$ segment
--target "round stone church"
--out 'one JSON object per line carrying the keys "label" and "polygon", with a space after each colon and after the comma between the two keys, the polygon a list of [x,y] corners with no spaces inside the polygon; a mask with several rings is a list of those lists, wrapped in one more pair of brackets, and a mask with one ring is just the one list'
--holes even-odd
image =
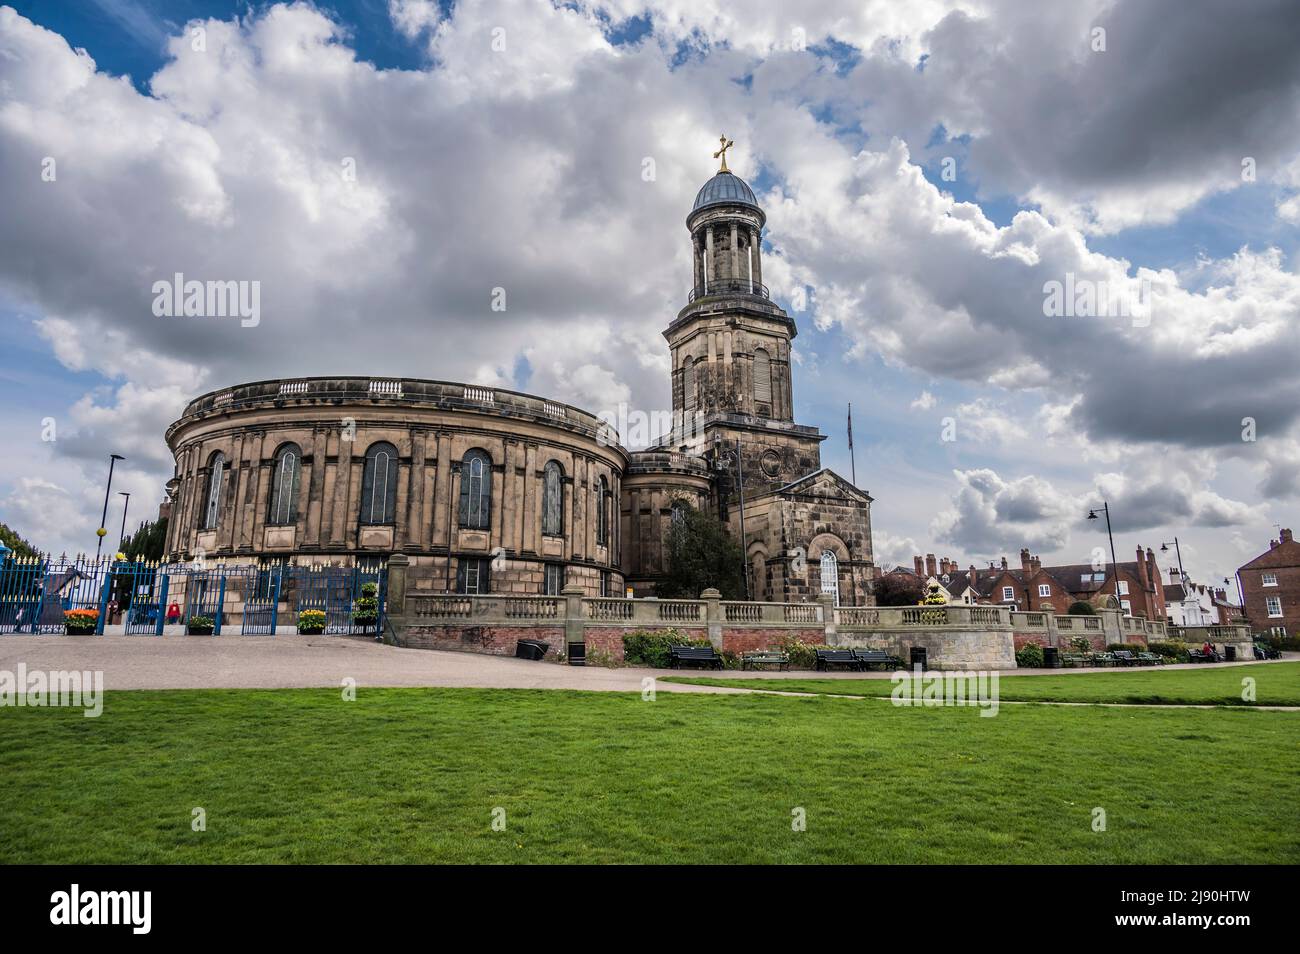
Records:
{"label": "round stone church", "polygon": [[562,403],[498,388],[405,378],[321,377],[260,381],[211,392],[193,400],[165,435],[177,465],[168,486],[170,559],[223,558],[229,562],[378,564],[404,553],[426,589],[465,593],[554,594],[575,583],[591,596],[653,596],[676,508],[709,509],[722,519],[746,553],[749,595],[755,600],[801,602],[829,592],[840,605],[870,605],[873,574],[869,494],[820,464],[820,431],[793,421],[790,345],[797,333],[794,321],[772,301],[762,279],[762,237],[767,219],[748,184],[727,170],[724,154],[721,170],[700,189],[686,222],[692,249],[693,283],[684,306],[663,332],[671,355],[674,430],[643,451],[628,452],[595,414]]}

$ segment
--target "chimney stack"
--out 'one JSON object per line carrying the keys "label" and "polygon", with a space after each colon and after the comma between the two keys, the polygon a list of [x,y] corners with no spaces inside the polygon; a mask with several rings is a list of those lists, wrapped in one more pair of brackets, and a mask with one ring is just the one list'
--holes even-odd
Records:
{"label": "chimney stack", "polygon": [[1021,567],[1026,576],[1031,573],[1032,565],[1029,548],[1022,548],[1020,552]]}
{"label": "chimney stack", "polygon": [[1284,543],[1293,542],[1292,530],[1288,528],[1280,529],[1280,543]]}
{"label": "chimney stack", "polygon": [[937,576],[937,571],[936,558],[934,554],[930,553],[926,555],[926,568],[928,576]]}
{"label": "chimney stack", "polygon": [[1137,575],[1139,584],[1142,589],[1146,590],[1150,588],[1150,583],[1147,571],[1147,565],[1145,553],[1139,545],[1136,550]]}
{"label": "chimney stack", "polygon": [[914,555],[914,570],[917,576],[921,576],[924,575],[924,571],[923,558],[919,555]]}
{"label": "chimney stack", "polygon": [[1004,570],[1008,569],[1008,560],[1004,555],[1001,559],[1001,568]]}

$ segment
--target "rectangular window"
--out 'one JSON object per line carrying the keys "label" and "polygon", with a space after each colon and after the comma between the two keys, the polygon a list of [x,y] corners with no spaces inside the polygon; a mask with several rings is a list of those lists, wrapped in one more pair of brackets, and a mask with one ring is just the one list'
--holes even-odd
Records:
{"label": "rectangular window", "polygon": [[1277,586],[1278,584],[1276,573],[1268,572],[1264,572],[1262,575],[1262,586]]}
{"label": "rectangular window", "polygon": [[1280,597],[1271,596],[1266,598],[1267,613],[1271,617],[1280,617],[1283,615]]}
{"label": "rectangular window", "polygon": [[1014,599],[1014,588],[1010,586],[1004,586],[1002,589],[1002,601],[1010,601]]}
{"label": "rectangular window", "polygon": [[463,594],[482,594],[490,592],[489,579],[489,560],[475,558],[473,559],[460,559],[458,563],[457,576],[457,592]]}
{"label": "rectangular window", "polygon": [[1129,600],[1121,600],[1121,605],[1123,612],[1125,616],[1132,616],[1131,604]]}
{"label": "rectangular window", "polygon": [[1040,584],[1038,587],[1038,595],[1041,597],[1051,597],[1051,588],[1049,584]]}
{"label": "rectangular window", "polygon": [[565,567],[561,564],[549,563],[545,565],[544,594],[554,596],[559,595],[564,586],[565,578]]}
{"label": "rectangular window", "polygon": [[1129,594],[1129,587],[1127,581],[1119,581],[1119,594],[1122,596]]}
{"label": "rectangular window", "polygon": [[610,590],[611,582],[611,576],[609,571],[601,571],[600,576],[600,596],[608,598],[611,594]]}

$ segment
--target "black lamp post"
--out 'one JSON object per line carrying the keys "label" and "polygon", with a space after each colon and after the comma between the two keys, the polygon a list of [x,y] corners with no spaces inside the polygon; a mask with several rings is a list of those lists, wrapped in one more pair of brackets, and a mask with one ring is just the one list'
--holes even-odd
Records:
{"label": "black lamp post", "polygon": [[[1112,558],[1112,571],[1115,576],[1116,603],[1122,608],[1122,604],[1120,600],[1120,583],[1112,533],[1111,524],[1109,517],[1108,502],[1103,501],[1103,513],[1105,517]],[[1090,509],[1087,519],[1092,520],[1098,519],[1098,515],[1095,509]]]}
{"label": "black lamp post", "polygon": [[[1187,578],[1183,568],[1178,538],[1175,536],[1173,542],[1178,561],[1180,581],[1185,587],[1187,584]],[[1160,548],[1162,553],[1168,553],[1169,543],[1162,543]]]}
{"label": "black lamp post", "polygon": [[98,561],[102,550],[103,539],[107,532],[105,525],[114,467],[116,460],[126,459],[122,455],[110,454],[110,468],[107,482],[103,509],[100,525],[96,532],[98,538],[96,554],[96,561]]}
{"label": "black lamp post", "polygon": [[124,536],[127,514],[129,507],[129,501],[131,494],[128,492],[119,492],[119,494],[125,498],[121,529],[119,537],[119,552],[121,551],[124,540]]}

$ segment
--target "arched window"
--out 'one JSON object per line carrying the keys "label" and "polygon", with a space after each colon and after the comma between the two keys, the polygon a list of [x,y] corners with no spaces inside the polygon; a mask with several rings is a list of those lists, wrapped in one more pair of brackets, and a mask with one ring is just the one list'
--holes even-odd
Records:
{"label": "arched window", "polygon": [[677,526],[684,524],[690,505],[684,500],[679,499],[672,502],[671,507],[671,526]]}
{"label": "arched window", "polygon": [[363,476],[360,520],[361,524],[385,524],[395,522],[397,478],[397,449],[387,442],[377,442],[367,450]]}
{"label": "arched window", "polygon": [[488,454],[479,448],[467,452],[460,465],[461,480],[459,521],[462,528],[486,530],[490,527],[491,485],[491,460]]}
{"label": "arched window", "polygon": [[609,542],[609,524],[610,520],[609,505],[610,497],[608,481],[603,475],[597,481],[595,495],[597,545],[607,546]]}
{"label": "arched window", "polygon": [[753,387],[755,402],[766,403],[770,404],[772,399],[772,391],[770,357],[765,349],[760,348],[755,351],[753,369],[754,378]]}
{"label": "arched window", "polygon": [[820,562],[820,573],[821,593],[833,595],[835,605],[839,605],[839,589],[837,557],[831,550],[823,550]]}
{"label": "arched window", "polygon": [[269,504],[268,523],[282,525],[294,523],[297,515],[297,502],[299,491],[301,467],[301,452],[299,446],[291,443],[283,446],[275,453]]}
{"label": "arched window", "polygon": [[543,485],[543,509],[542,532],[547,535],[558,536],[563,534],[563,469],[557,461],[552,460],[547,463],[544,470]]}
{"label": "arched window", "polygon": [[220,506],[225,463],[224,453],[218,452],[213,455],[210,464],[210,473],[201,529],[210,530],[217,527],[220,515]]}
{"label": "arched window", "polygon": [[683,399],[683,405],[685,412],[689,414],[694,412],[697,401],[694,362],[692,358],[687,357],[683,365],[682,377]]}

